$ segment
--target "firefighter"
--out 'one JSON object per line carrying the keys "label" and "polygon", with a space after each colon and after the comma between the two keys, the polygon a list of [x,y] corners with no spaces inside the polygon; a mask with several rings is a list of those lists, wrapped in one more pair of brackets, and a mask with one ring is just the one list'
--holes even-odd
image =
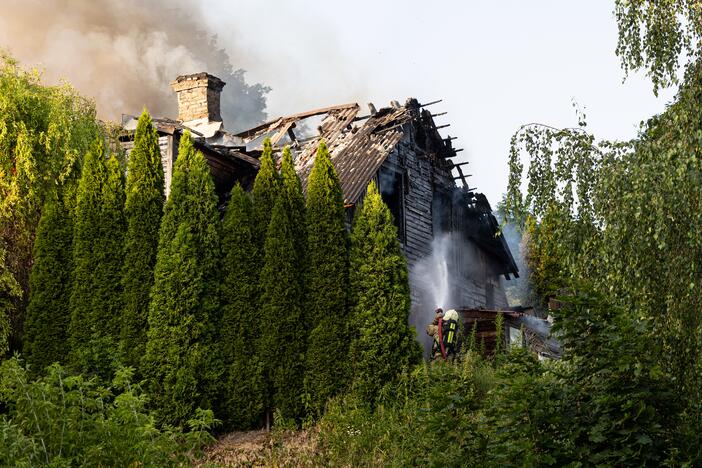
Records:
{"label": "firefighter", "polygon": [[460,346],[460,337],[459,318],[458,313],[455,309],[451,309],[444,315],[441,322],[442,326],[441,332],[442,346],[441,350],[444,358],[451,361],[455,360],[458,354]]}
{"label": "firefighter", "polygon": [[440,332],[442,324],[443,311],[440,307],[435,310],[435,316],[432,322],[427,326],[426,331],[427,335],[431,336],[433,339],[431,351],[430,360],[431,361],[435,360],[436,358],[443,357],[442,355],[440,342],[441,336]]}

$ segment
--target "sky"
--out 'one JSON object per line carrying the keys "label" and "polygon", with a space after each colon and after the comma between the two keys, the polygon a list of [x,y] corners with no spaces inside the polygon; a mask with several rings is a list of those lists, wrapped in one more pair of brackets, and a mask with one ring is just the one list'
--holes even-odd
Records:
{"label": "sky", "polygon": [[385,106],[393,99],[404,102],[407,97],[416,97],[422,102],[444,99],[430,110],[449,114],[436,118],[438,124],[451,123],[442,134],[459,137],[453,144],[464,149],[457,161],[469,161],[470,184],[486,194],[494,207],[505,191],[508,173],[507,162],[510,137],[523,123],[538,122],[560,127],[576,125],[573,101],[586,111],[588,127],[598,138],[627,139],[636,136],[640,122],[665,109],[675,90],[665,90],[655,97],[650,81],[642,74],[630,76],[625,81],[615,52],[617,32],[612,0],[458,1],[367,1],[340,2],[309,0],[289,0],[282,2],[204,0],[204,15],[217,33],[220,45],[247,51],[234,66],[247,70],[247,80],[269,84],[268,112],[271,117],[351,101]]}

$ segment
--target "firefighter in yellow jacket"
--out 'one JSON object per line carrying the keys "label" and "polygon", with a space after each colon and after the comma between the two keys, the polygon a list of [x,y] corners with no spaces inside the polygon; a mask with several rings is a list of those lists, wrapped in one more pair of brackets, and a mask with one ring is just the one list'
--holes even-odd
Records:
{"label": "firefighter in yellow jacket", "polygon": [[426,327],[426,333],[433,338],[430,360],[434,360],[440,357],[444,359],[453,361],[457,357],[459,350],[460,328],[458,323],[459,319],[457,311],[452,309],[444,313],[442,309],[438,308],[435,312],[435,317],[431,324]]}

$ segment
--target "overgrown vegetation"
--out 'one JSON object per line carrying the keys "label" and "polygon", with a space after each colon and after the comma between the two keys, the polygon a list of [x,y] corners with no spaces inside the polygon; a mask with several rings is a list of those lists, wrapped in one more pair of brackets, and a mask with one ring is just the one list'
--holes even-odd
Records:
{"label": "overgrown vegetation", "polygon": [[25,467],[46,466],[66,467],[74,466],[180,466],[189,464],[203,446],[213,440],[209,432],[216,422],[211,411],[198,411],[188,423],[189,432],[167,427],[159,428],[147,410],[148,399],[139,386],[133,382],[131,369],[119,369],[110,384],[103,384],[99,381],[69,374],[59,365],[52,365],[43,376],[34,380],[18,360],[13,358],[0,364],[0,400],[6,409],[0,422],[0,465],[5,466]]}
{"label": "overgrown vegetation", "polygon": [[381,393],[374,410],[365,401],[350,397],[336,399],[320,422],[321,453],[319,462],[329,465],[346,464],[358,466],[568,466],[580,464],[610,466],[674,466],[698,459],[697,446],[690,445],[691,427],[682,425],[683,405],[675,397],[671,379],[657,363],[646,342],[647,324],[642,321],[631,321],[625,311],[609,305],[599,297],[581,294],[560,311],[558,332],[565,349],[563,360],[539,362],[531,352],[521,347],[511,349],[506,355],[488,362],[470,350],[458,364],[443,363],[420,365],[398,382],[387,386]]}
{"label": "overgrown vegetation", "polygon": [[[36,230],[46,198],[59,187],[69,200],[75,200],[76,185],[83,156],[100,132],[100,126],[95,117],[94,103],[81,96],[70,86],[49,87],[41,84],[39,72],[23,70],[14,59],[0,51],[0,259],[0,336],[7,335],[7,346],[12,352],[20,350],[26,306],[28,302],[29,278]],[[71,211],[75,205],[69,203]]]}

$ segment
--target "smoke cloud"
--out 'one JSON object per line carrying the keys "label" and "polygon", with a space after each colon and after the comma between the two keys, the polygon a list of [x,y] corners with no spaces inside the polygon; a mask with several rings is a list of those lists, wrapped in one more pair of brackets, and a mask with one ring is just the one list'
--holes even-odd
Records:
{"label": "smoke cloud", "polygon": [[51,84],[65,78],[82,93],[95,98],[100,118],[118,120],[122,113],[138,114],[145,105],[154,116],[177,118],[177,101],[168,83],[178,75],[206,71],[217,76],[227,83],[222,93],[222,114],[226,128],[234,131],[257,124],[266,119],[266,96],[270,88],[260,84],[248,84],[245,79],[245,71],[232,66],[245,51],[237,49],[236,44],[228,44],[226,52],[209,32],[198,3],[179,0],[160,2],[153,0],[122,0],[117,2],[106,0],[0,0],[2,11],[0,18],[0,48],[6,49],[26,66],[37,66],[44,70],[44,79]]}

